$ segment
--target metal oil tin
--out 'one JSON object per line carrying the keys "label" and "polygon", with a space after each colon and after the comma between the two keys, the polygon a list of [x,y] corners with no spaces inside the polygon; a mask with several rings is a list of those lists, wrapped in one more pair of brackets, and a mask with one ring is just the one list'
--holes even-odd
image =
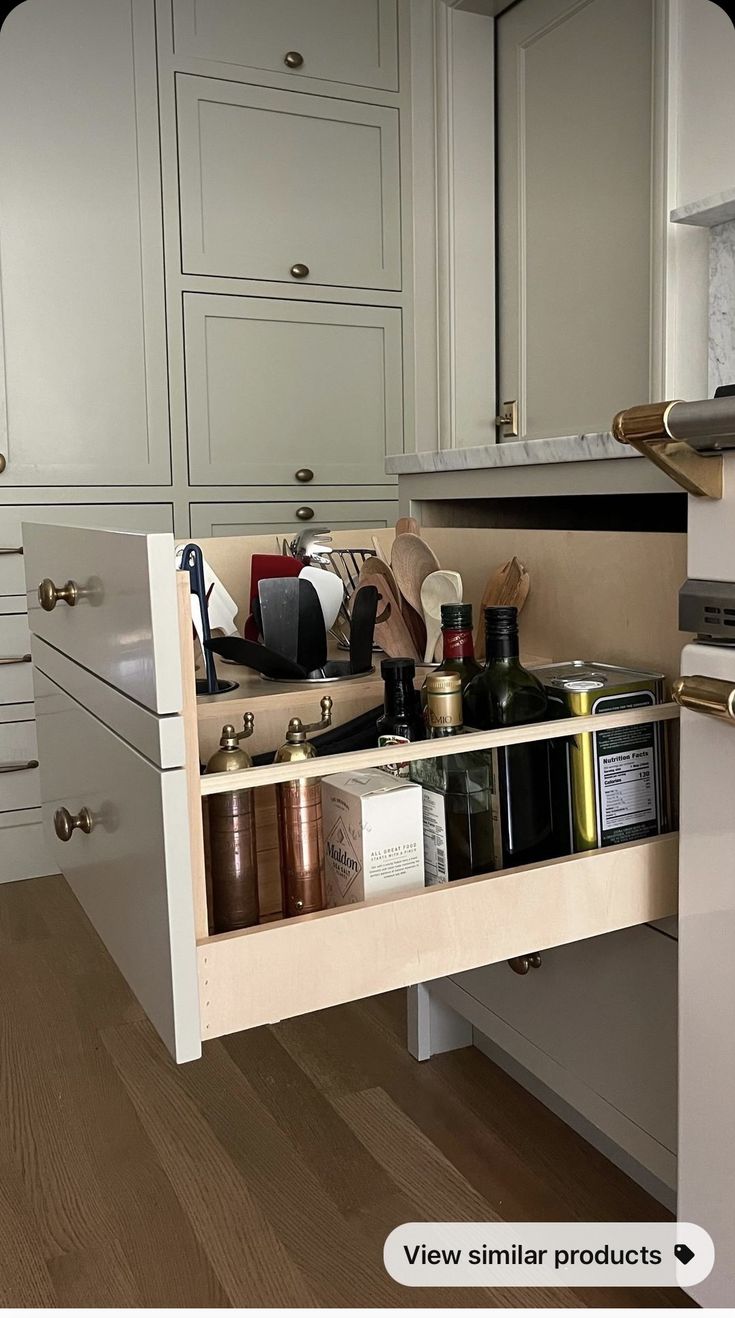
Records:
{"label": "metal oil tin", "polygon": [[[667,828],[668,797],[667,758],[662,724],[647,724],[561,738],[552,746],[552,770],[555,838],[559,855],[594,849],[657,835]],[[658,673],[575,659],[532,670],[544,686],[554,716],[560,718],[617,712],[661,704],[664,697],[664,675]]]}

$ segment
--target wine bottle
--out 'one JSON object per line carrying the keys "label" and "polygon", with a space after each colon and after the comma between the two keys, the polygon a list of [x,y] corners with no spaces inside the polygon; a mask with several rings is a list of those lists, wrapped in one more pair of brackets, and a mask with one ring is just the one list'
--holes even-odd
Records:
{"label": "wine bottle", "polygon": [[[497,867],[493,853],[491,774],[490,758],[483,752],[461,752],[416,762],[411,765],[411,777],[423,787],[425,881],[429,885],[452,881],[487,872]],[[438,672],[429,675],[426,682],[427,706],[426,719],[431,741],[450,740],[463,732],[461,674]]]}
{"label": "wine bottle", "polygon": [[[553,852],[549,748],[547,743],[539,742],[496,749],[491,752],[493,788],[493,819],[496,866],[504,868],[547,859]],[[465,719],[469,725],[480,730],[506,728],[544,720],[549,717],[547,696],[539,680],[520,665],[519,652],[517,608],[500,606],[485,609],[486,666],[470,683],[465,693]]]}

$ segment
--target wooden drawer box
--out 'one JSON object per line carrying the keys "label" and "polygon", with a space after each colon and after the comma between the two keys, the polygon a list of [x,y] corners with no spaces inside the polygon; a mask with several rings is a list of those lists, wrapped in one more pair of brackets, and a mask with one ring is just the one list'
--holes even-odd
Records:
{"label": "wooden drawer box", "polygon": [[[45,825],[53,839],[55,814],[63,805],[74,818],[86,806],[94,823],[89,835],[77,828],[68,841],[56,841],[54,854],[98,931],[172,1052],[181,1062],[199,1055],[202,1040],[374,993],[471,969],[539,947],[554,946],[673,914],[676,909],[677,839],[675,834],[411,893],[290,920],[274,919],[253,929],[209,936],[200,799],[225,787],[219,776],[200,778],[199,757],[219,725],[254,709],[263,739],[277,745],[290,715],[314,716],[319,690],[266,686],[246,670],[226,669],[242,686],[228,698],[195,702],[187,576],[175,573],[173,538],[33,527],[27,529],[28,586],[58,561],[98,582],[105,628],[92,629],[92,607],[66,610],[63,633],[48,634],[56,614],[31,613]],[[527,631],[538,639],[544,629],[549,658],[562,658],[576,639],[573,626],[557,606],[549,616],[543,576],[560,572],[568,545],[566,532],[442,532],[434,540],[443,558],[467,572],[467,596],[478,598],[477,580],[507,554],[509,541],[537,566],[538,612],[534,628],[531,597]],[[632,591],[625,571],[634,546],[619,536],[580,535],[579,555],[609,577],[608,609],[600,623],[594,595],[589,597],[597,625],[610,628],[602,657],[615,660],[616,618],[625,607],[628,631],[637,628],[650,663],[676,652],[677,637],[650,628],[653,595],[660,601],[662,578],[653,572]],[[202,544],[240,606],[246,589],[249,553],[272,547],[272,537]],[[311,764],[267,766],[226,777],[228,790],[237,785],[267,789],[276,781],[325,773],[325,760]],[[667,563],[678,582],[683,537],[648,535],[645,546],[649,564]],[[472,735],[473,748],[550,737],[558,724]],[[388,748],[331,758],[331,771],[389,762]],[[273,914],[273,836],[264,830],[265,913]],[[669,706],[603,717],[609,722],[673,719],[679,710]],[[147,700],[131,700],[137,669],[147,663]],[[380,683],[365,678],[363,709],[374,706]],[[431,757],[436,746],[424,742],[408,749],[407,758]],[[335,689],[335,708],[345,717],[348,701]],[[110,662],[122,647],[130,663]],[[161,713],[175,695],[180,690],[177,709]]]}
{"label": "wooden drawer box", "polygon": [[[233,76],[246,78],[251,68],[289,74],[296,84],[321,79],[393,91],[398,89],[396,0],[307,0],[270,0],[264,5],[261,0],[172,0],[175,55],[222,62],[233,66]],[[286,62],[285,56],[295,51],[302,63]]]}

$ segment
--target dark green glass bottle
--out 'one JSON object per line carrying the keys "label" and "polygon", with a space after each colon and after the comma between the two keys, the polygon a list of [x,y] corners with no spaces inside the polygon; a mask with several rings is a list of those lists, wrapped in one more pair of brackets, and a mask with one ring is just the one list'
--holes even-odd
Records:
{"label": "dark green glass bottle", "polygon": [[[494,848],[497,866],[505,868],[548,858],[553,852],[549,749],[547,743],[541,742],[492,750]],[[521,666],[519,657],[517,609],[511,607],[490,607],[485,610],[486,662],[484,669],[468,686],[464,698],[466,725],[481,730],[507,728],[550,718],[546,693],[538,679]]]}

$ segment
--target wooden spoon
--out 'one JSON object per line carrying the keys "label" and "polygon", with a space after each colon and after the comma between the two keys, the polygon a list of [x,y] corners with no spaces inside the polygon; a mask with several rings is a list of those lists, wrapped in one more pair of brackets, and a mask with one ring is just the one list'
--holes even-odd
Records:
{"label": "wooden spoon", "polygon": [[397,599],[385,575],[363,575],[350,604],[353,609],[359,592],[365,587],[374,585],[379,594],[378,607],[375,625],[374,639],[388,657],[409,657],[419,661],[420,657],[402,614]]}
{"label": "wooden spoon", "polygon": [[[396,599],[400,610],[402,605],[401,595],[393,572],[388,563],[377,555],[366,559],[361,566],[359,576],[359,584],[375,576],[383,577]],[[379,604],[379,617],[383,607]]]}
{"label": "wooden spoon", "polygon": [[421,535],[419,525],[416,519],[412,517],[404,517],[398,519],[395,526],[395,535],[398,536],[404,534],[412,534],[417,536]]}
{"label": "wooden spoon", "polygon": [[441,605],[461,603],[463,590],[461,575],[455,571],[440,570],[426,576],[421,588],[421,599],[427,634],[424,661],[430,664],[433,660],[441,632]]}
{"label": "wooden spoon", "polygon": [[515,556],[496,570],[488,580],[481,600],[480,613],[475,636],[475,655],[480,660],[485,658],[484,608],[494,606],[513,606],[517,608],[519,615],[522,610],[530,589],[530,577],[525,567]]}
{"label": "wooden spoon", "polygon": [[440,565],[433,552],[423,539],[411,533],[403,533],[394,540],[391,553],[391,566],[401,594],[414,610],[421,614],[421,587],[426,577],[431,573],[440,569]]}

